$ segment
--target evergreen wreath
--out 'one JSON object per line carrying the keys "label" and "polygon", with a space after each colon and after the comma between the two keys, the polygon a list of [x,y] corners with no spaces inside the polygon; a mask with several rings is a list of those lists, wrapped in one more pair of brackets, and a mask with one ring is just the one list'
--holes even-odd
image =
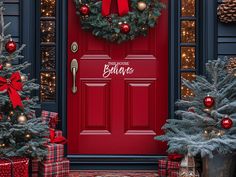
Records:
{"label": "evergreen wreath", "polygon": [[76,12],[80,17],[82,29],[90,31],[97,37],[103,38],[109,41],[114,42],[120,43],[124,41],[132,40],[136,37],[140,35],[146,36],[148,32],[149,27],[155,27],[159,16],[161,15],[161,10],[166,6],[158,0],[131,0],[130,6],[133,11],[128,11],[126,15],[121,16],[117,14],[109,14],[105,16],[101,13],[102,11],[102,5],[103,1],[93,0],[74,0],[76,7]]}

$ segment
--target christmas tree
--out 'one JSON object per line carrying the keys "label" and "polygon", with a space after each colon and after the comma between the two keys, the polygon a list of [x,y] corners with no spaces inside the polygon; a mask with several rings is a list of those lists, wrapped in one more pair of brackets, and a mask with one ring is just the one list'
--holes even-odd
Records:
{"label": "christmas tree", "polygon": [[42,158],[47,152],[43,145],[49,140],[44,137],[48,137],[48,127],[47,123],[43,123],[41,118],[36,118],[35,114],[35,110],[41,106],[37,104],[38,98],[36,97],[31,97],[33,91],[39,89],[39,85],[34,83],[35,79],[29,79],[27,74],[24,74],[25,69],[31,65],[27,62],[21,62],[23,57],[20,53],[26,45],[22,45],[17,51],[17,44],[11,39],[11,35],[5,35],[5,30],[9,27],[10,23],[5,25],[3,14],[4,10],[3,3],[0,1],[0,156],[23,156]]}
{"label": "christmas tree", "polygon": [[196,80],[190,81],[183,79],[183,84],[194,92],[194,96],[184,100],[180,100],[176,102],[177,110],[176,112],[177,118],[173,119],[168,119],[166,124],[163,127],[165,135],[155,137],[156,140],[167,141],[168,143],[168,153],[177,152],[193,156],[200,155],[203,157],[206,156],[214,157],[212,156],[217,153],[223,154],[230,153],[236,149],[236,123],[235,125],[236,117],[236,70],[229,67],[227,58],[209,61],[206,65],[207,77],[201,76],[196,76]]}

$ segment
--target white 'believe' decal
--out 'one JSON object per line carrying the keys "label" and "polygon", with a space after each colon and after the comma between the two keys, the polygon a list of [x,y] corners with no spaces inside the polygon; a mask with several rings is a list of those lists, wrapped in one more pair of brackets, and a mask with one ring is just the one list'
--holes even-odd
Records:
{"label": "white 'believe' decal", "polygon": [[134,73],[134,69],[132,67],[126,66],[129,65],[129,62],[108,62],[108,64],[105,64],[104,67],[103,73],[103,77],[106,78],[112,75],[123,75],[123,76],[132,74]]}

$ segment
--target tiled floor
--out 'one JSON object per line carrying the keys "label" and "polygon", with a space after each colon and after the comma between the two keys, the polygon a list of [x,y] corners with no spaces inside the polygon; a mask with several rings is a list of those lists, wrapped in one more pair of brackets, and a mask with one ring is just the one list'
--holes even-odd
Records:
{"label": "tiled floor", "polygon": [[73,171],[70,173],[70,177],[158,177],[157,172],[158,171],[129,171],[124,170],[114,171],[115,170],[109,171],[103,171],[105,170],[97,171],[92,170],[90,171],[85,170],[87,171],[80,170],[82,171]]}

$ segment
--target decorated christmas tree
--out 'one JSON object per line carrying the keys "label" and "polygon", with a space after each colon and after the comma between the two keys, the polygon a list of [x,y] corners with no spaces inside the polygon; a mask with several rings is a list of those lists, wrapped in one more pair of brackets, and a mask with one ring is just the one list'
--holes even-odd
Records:
{"label": "decorated christmas tree", "polygon": [[33,91],[39,89],[39,85],[34,83],[35,79],[28,79],[29,75],[24,73],[26,68],[27,68],[31,65],[27,62],[21,62],[23,57],[20,53],[26,45],[22,45],[17,51],[17,44],[11,39],[11,35],[5,35],[5,32],[10,23],[5,25],[3,15],[4,9],[2,1],[0,4],[0,156],[18,156],[39,157],[43,157],[47,152],[43,146],[47,140],[48,125],[42,122],[41,118],[36,118],[35,114],[35,110],[41,106],[37,104],[38,98],[36,97],[31,97]]}
{"label": "decorated christmas tree", "polygon": [[162,127],[165,132],[165,135],[156,137],[155,139],[169,142],[168,143],[168,152],[177,152],[193,156],[200,155],[203,157],[207,156],[211,157],[215,154],[225,154],[230,153],[236,149],[236,70],[229,67],[228,60],[226,59],[221,59],[209,61],[206,65],[207,75],[206,77],[202,76],[197,76],[195,81],[190,81],[183,79],[183,84],[192,90],[194,94],[186,100],[180,100],[176,102],[177,109],[176,113],[177,117],[176,119],[168,119],[166,124]]}

